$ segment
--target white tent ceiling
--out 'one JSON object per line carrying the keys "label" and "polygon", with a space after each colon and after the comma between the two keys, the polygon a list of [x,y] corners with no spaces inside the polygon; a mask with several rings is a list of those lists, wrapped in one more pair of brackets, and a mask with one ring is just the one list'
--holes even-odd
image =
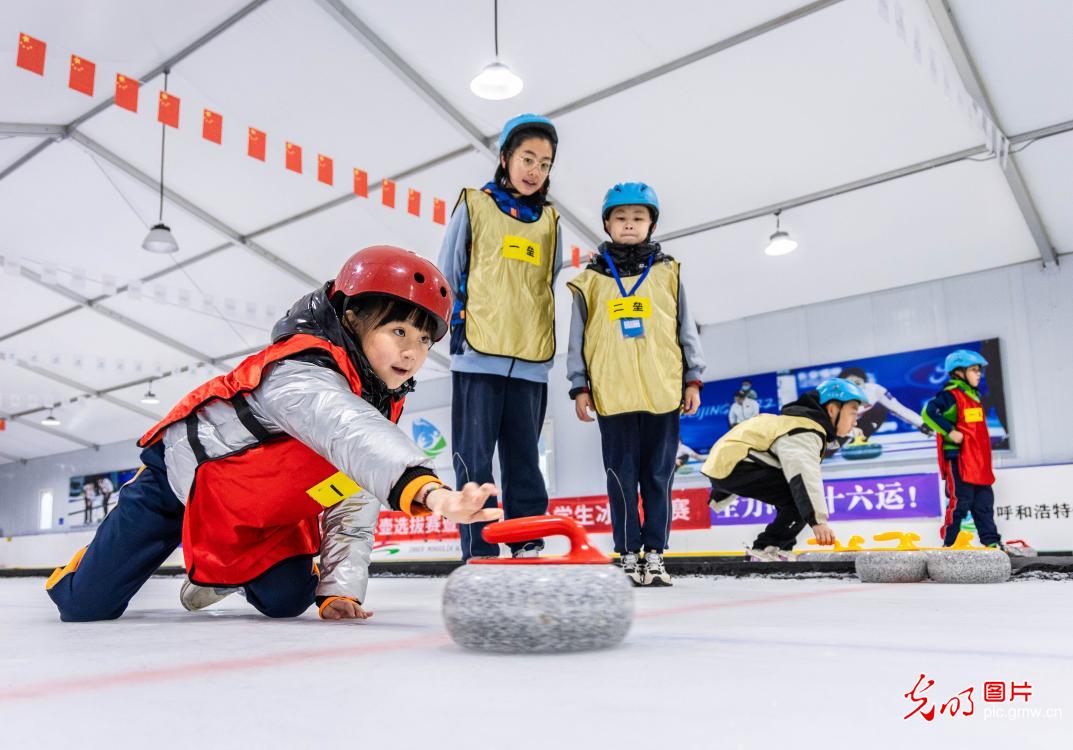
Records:
{"label": "white tent ceiling", "polygon": [[[558,122],[562,145],[553,176],[553,196],[564,210],[565,245],[590,250],[601,235],[598,206],[608,184],[641,178],[657,187],[664,205],[659,231],[669,252],[683,260],[694,315],[705,324],[1044,257],[1073,250],[1069,176],[1073,170],[1073,99],[1057,94],[1073,89],[1073,5],[1045,0],[870,0],[674,2],[500,2],[500,54],[527,82],[521,96],[503,103],[476,99],[467,82],[492,56],[492,1],[384,3],[371,0],[64,2],[5,4],[0,37],[7,50],[0,72],[0,245],[6,272],[0,275],[0,415],[10,416],[0,438],[0,463],[133,437],[192,386],[263,343],[276,316],[358,247],[379,242],[405,245],[435,259],[444,230],[430,219],[434,196],[452,206],[461,186],[483,184],[493,164],[485,146],[505,119],[521,111],[549,112]],[[147,254],[138,245],[156,216],[160,142],[154,103],[168,64],[170,90],[182,99],[182,128],[168,131],[166,218],[183,248],[172,258]],[[984,148],[985,135],[957,100],[968,89],[1018,150],[1005,172]],[[20,31],[49,44],[43,78],[11,65]],[[98,65],[94,99],[66,88],[67,55],[81,54]],[[774,259],[761,252],[778,207],[801,249]],[[144,78],[137,115],[109,104],[116,72]],[[202,107],[224,114],[223,146],[204,141],[198,127]],[[260,163],[244,153],[249,125],[269,133],[268,160]],[[284,139],[304,147],[304,175],[283,169]],[[396,210],[382,208],[376,189],[384,176],[399,179]],[[350,195],[351,167],[369,172],[370,199]],[[334,158],[335,187],[316,181],[317,153]],[[405,212],[408,188],[422,191],[421,218]],[[44,405],[58,403],[61,427],[41,427]],[[140,403],[151,376],[160,405]],[[565,336],[567,294],[557,305],[561,339]],[[441,362],[431,364],[426,378],[446,374]]]}

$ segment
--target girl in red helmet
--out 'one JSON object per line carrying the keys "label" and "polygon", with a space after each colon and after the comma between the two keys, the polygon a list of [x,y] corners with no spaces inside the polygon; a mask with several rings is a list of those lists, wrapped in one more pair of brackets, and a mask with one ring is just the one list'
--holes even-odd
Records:
{"label": "girl in red helmet", "polygon": [[[367,516],[380,503],[410,515],[436,513],[459,523],[496,520],[502,511],[483,506],[499,490],[492,484],[467,484],[460,492],[447,488],[433,473],[430,459],[396,425],[405,397],[432,344],[446,333],[452,297],[437,267],[410,251],[381,245],[359,251],[346,262],[336,279],[300,299],[274,328],[271,345],[191,392],[141,438],[143,469],[120,491],[119,502],[99,528],[93,541],[47,580],[46,588],[65,621],[113,620],[122,614],[131,598],[181,541],[189,580],[181,596],[187,609],[199,609],[240,589],[253,606],[269,617],[297,617],[317,600],[322,618],[366,618],[362,605],[368,558],[360,559]],[[312,564],[319,553],[322,571]]]}

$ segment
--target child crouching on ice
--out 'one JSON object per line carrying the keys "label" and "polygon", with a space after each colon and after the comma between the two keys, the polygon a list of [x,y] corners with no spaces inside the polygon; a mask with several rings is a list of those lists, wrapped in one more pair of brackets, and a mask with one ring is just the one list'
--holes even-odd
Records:
{"label": "child crouching on ice", "polygon": [[[119,618],[134,595],[181,541],[189,580],[181,596],[187,609],[200,609],[241,588],[253,606],[269,617],[295,617],[317,600],[322,618],[362,618],[369,540],[353,530],[371,527],[373,499],[409,515],[435,513],[459,523],[499,519],[502,510],[482,507],[498,490],[493,484],[467,484],[460,492],[447,488],[433,473],[430,459],[394,423],[433,342],[445,335],[452,298],[437,267],[411,252],[386,245],[362,249],[348,260],[336,278],[301,299],[275,327],[271,345],[191,392],[139,441],[144,467],[121,491],[117,506],[102,523],[90,545],[51,575],[45,586],[65,622]],[[319,552],[323,569],[320,576],[312,560]]]}

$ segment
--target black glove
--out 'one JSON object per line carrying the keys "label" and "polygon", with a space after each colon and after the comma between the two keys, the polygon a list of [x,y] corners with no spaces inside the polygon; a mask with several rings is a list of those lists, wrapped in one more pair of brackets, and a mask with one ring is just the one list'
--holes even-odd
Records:
{"label": "black glove", "polygon": [[931,437],[935,436],[934,430],[927,425],[923,424],[917,428],[920,432],[926,436]]}

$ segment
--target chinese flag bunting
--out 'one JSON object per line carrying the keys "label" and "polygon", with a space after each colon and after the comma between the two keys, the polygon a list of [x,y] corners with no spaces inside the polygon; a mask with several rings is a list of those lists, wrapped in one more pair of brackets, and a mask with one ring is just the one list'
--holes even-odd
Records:
{"label": "chinese flag bunting", "polygon": [[85,94],[89,96],[93,96],[94,89],[95,69],[95,64],[85,59],[72,54],[70,61],[69,86],[72,89]]}
{"label": "chinese flag bunting", "polygon": [[322,154],[318,154],[318,173],[317,180],[329,186],[333,185],[333,178],[334,164],[331,158]]}
{"label": "chinese flag bunting", "polygon": [[222,144],[222,115],[207,109],[203,109],[203,125],[202,134],[204,139],[218,144]]}
{"label": "chinese flag bunting", "polygon": [[420,192],[412,188],[408,189],[408,204],[407,209],[409,213],[415,216],[420,216],[421,196]]}
{"label": "chinese flag bunting", "polygon": [[438,198],[434,198],[433,205],[433,220],[434,222],[442,225],[446,223],[446,202]]}
{"label": "chinese flag bunting", "polygon": [[138,104],[139,82],[122,74],[117,74],[116,79],[115,101],[116,105],[120,107],[136,113],[138,108]]}
{"label": "chinese flag bunting", "polygon": [[157,120],[165,125],[175,128],[179,128],[180,99],[166,91],[161,91],[159,96],[158,115]]}
{"label": "chinese flag bunting", "polygon": [[248,147],[247,152],[250,157],[264,161],[266,157],[266,133],[255,128],[250,127],[248,130]]}
{"label": "chinese flag bunting", "polygon": [[387,207],[391,208],[395,208],[395,192],[396,184],[393,180],[385,179],[382,182],[382,204]]}
{"label": "chinese flag bunting", "polygon": [[573,267],[578,268],[580,267],[580,258],[581,252],[579,246],[572,246],[572,260],[571,262]]}
{"label": "chinese flag bunting", "polygon": [[286,142],[285,151],[285,165],[288,170],[301,174],[302,172],[302,151],[301,147],[290,142]]}
{"label": "chinese flag bunting", "polygon": [[366,172],[360,169],[356,168],[353,170],[354,174],[354,181],[353,190],[354,194],[363,197],[368,197],[368,176]]}
{"label": "chinese flag bunting", "polygon": [[46,48],[46,43],[20,32],[17,56],[17,66],[42,76],[44,71]]}

